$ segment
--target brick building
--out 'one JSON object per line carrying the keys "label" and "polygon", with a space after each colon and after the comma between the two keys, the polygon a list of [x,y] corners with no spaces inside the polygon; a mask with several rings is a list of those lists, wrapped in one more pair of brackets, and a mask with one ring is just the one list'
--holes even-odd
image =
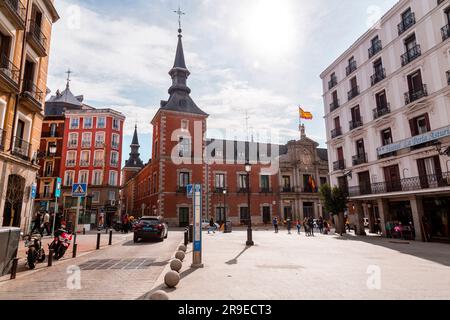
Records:
{"label": "brick building", "polygon": [[[193,183],[202,184],[203,218],[213,217],[217,222],[223,222],[227,218],[235,225],[246,224],[249,217],[248,200],[248,192],[250,192],[252,222],[257,224],[270,223],[274,216],[282,217],[280,191],[279,156],[287,153],[287,146],[249,142],[206,139],[207,120],[209,116],[197,106],[190,96],[191,91],[187,84],[187,80],[190,74],[186,66],[183,49],[181,30],[179,30],[178,42],[174,66],[169,73],[172,79],[168,101],[161,101],[161,105],[151,123],[153,127],[152,155],[150,161],[144,166],[139,157],[139,144],[136,130],[131,147],[131,155],[122,172],[124,178],[121,197],[122,205],[122,212],[135,216],[152,215],[162,215],[171,226],[187,226],[192,220],[192,200],[186,196],[186,186]],[[248,160],[252,165],[249,186],[246,179],[245,164]]]}

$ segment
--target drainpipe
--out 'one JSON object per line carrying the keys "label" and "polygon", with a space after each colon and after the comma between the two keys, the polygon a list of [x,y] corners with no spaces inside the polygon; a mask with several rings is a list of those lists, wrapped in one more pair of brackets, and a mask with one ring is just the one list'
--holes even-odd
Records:
{"label": "drainpipe", "polygon": [[31,0],[28,0],[27,3],[26,13],[25,26],[23,37],[22,46],[21,59],[19,75],[19,94],[16,94],[15,104],[14,109],[14,115],[13,119],[11,136],[10,147],[8,151],[10,151],[13,149],[14,141],[14,134],[16,127],[17,116],[21,90],[22,88],[22,75],[25,62],[26,58],[25,56],[26,50],[26,36],[29,17],[30,10]]}

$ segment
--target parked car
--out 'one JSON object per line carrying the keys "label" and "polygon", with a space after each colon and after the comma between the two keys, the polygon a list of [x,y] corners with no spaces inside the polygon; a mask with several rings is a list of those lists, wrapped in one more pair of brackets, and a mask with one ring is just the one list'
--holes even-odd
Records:
{"label": "parked car", "polygon": [[157,239],[162,241],[168,237],[168,225],[164,221],[162,217],[155,217],[145,216],[140,218],[136,224],[134,224],[133,229],[134,235],[133,239],[136,244],[140,239]]}
{"label": "parked car", "polygon": [[[210,221],[208,220],[202,220],[202,229],[208,229],[210,226]],[[218,230],[220,229],[220,225],[217,223],[215,223],[216,229]]]}

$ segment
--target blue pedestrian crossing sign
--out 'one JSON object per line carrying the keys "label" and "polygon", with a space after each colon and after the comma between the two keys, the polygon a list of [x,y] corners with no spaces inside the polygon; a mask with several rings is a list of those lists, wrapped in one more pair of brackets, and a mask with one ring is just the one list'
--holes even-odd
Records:
{"label": "blue pedestrian crossing sign", "polygon": [[73,184],[72,189],[72,197],[86,197],[87,195],[87,184]]}
{"label": "blue pedestrian crossing sign", "polygon": [[190,184],[186,186],[187,193],[187,197],[189,198],[193,198],[193,196],[194,186],[191,184]]}

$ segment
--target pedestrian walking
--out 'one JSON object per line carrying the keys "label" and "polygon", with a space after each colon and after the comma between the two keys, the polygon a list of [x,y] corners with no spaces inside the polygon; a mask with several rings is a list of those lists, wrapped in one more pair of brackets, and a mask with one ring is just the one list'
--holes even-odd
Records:
{"label": "pedestrian walking", "polygon": [[308,220],[308,222],[310,229],[310,235],[313,236],[314,236],[314,220],[311,216]]}
{"label": "pedestrian walking", "polygon": [[278,233],[278,219],[276,216],[273,220],[273,224],[275,232],[276,233]]}
{"label": "pedestrian walking", "polygon": [[310,234],[309,231],[308,222],[308,218],[305,217],[303,223],[305,234],[307,236],[311,235]]}
{"label": "pedestrian walking", "polygon": [[216,227],[216,226],[212,217],[209,222],[208,234],[210,234],[210,231],[214,231],[212,232],[215,233]]}
{"label": "pedestrian walking", "polygon": [[300,220],[297,220],[297,224],[296,225],[299,236],[301,233],[301,224]]}
{"label": "pedestrian walking", "polygon": [[318,223],[319,231],[322,235],[323,234],[324,224],[324,222],[323,217],[319,217]]}
{"label": "pedestrian walking", "polygon": [[128,214],[125,214],[122,219],[122,232],[124,233],[128,233],[129,230],[128,229],[129,218]]}
{"label": "pedestrian walking", "polygon": [[291,234],[291,229],[292,225],[291,220],[289,217],[286,222],[287,224],[288,235],[289,234]]}
{"label": "pedestrian walking", "polygon": [[31,231],[31,234],[33,234],[35,230],[39,233],[41,233],[42,214],[41,216],[40,212],[36,212],[35,218],[33,220],[33,227]]}
{"label": "pedestrian walking", "polygon": [[47,210],[44,215],[41,227],[40,233],[42,237],[45,230],[47,232],[47,236],[49,236],[51,235],[50,222],[50,216],[48,212]]}

